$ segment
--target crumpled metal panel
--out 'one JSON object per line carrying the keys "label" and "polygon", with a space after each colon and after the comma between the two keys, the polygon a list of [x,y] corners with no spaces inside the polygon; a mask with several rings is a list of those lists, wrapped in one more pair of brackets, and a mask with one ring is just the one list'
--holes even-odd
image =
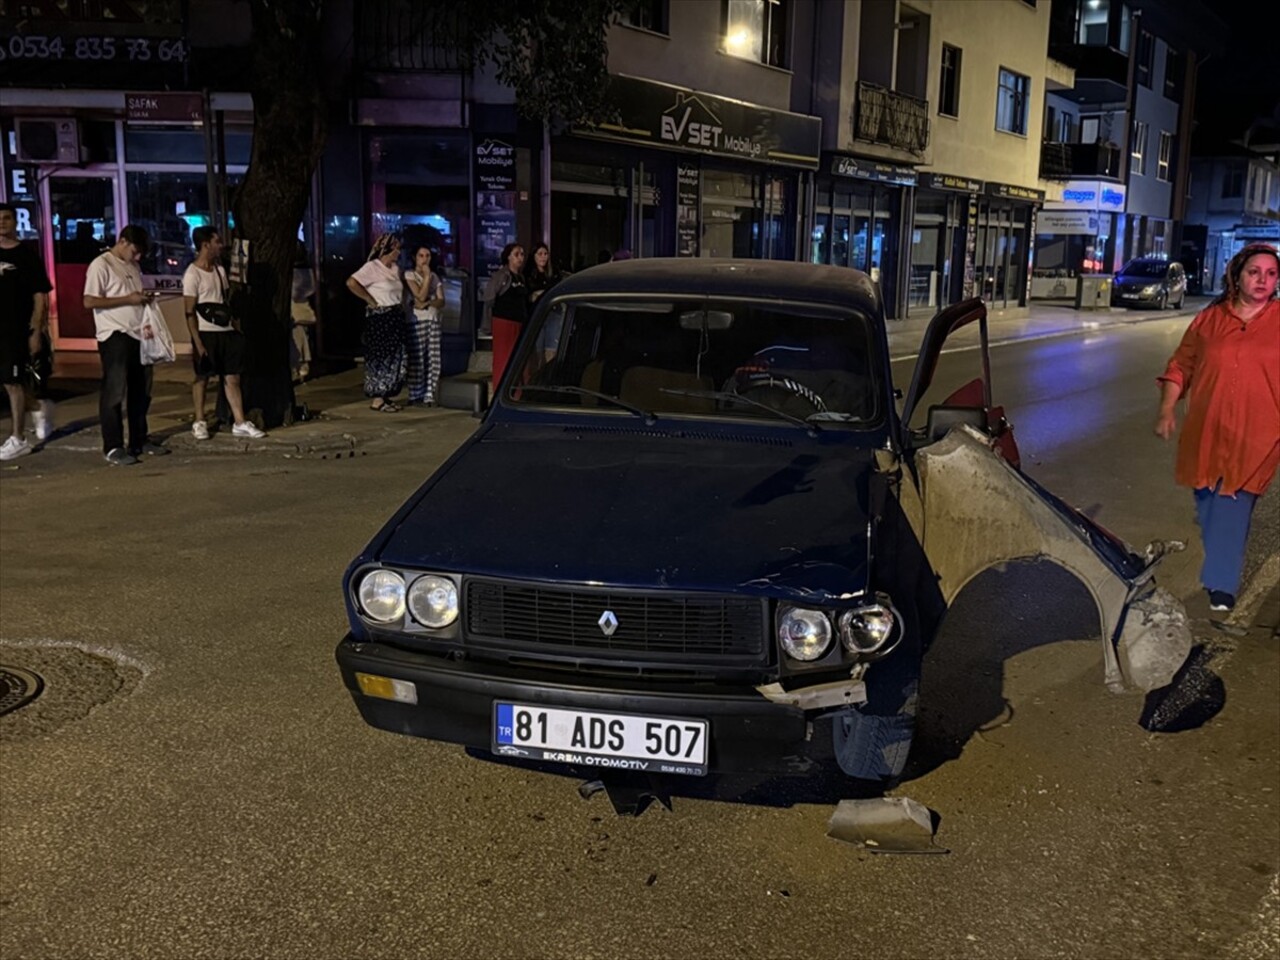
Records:
{"label": "crumpled metal panel", "polygon": [[948,605],[971,579],[991,566],[1014,561],[1052,560],[1073,573],[1091,593],[1100,611],[1106,684],[1116,692],[1129,688],[1151,690],[1168,684],[1191,651],[1192,638],[1184,609],[1172,595],[1155,587],[1149,568],[1135,577],[1128,577],[1092,546],[1087,530],[1070,522],[1041,497],[1033,485],[992,450],[988,436],[962,425],[915,455],[924,504],[923,545]]}

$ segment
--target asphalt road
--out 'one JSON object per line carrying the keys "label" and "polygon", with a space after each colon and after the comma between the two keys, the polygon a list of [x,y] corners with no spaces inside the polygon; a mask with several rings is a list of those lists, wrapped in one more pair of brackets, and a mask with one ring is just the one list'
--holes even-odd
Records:
{"label": "asphalt road", "polygon": [[[349,459],[176,455],[129,470],[106,470],[95,456],[48,451],[0,480],[0,662],[42,671],[50,687],[36,702],[0,719],[0,956],[6,957],[807,957],[1274,957],[1280,946],[1280,654],[1271,599],[1244,637],[1213,631],[1195,589],[1196,547],[1172,559],[1165,582],[1189,599],[1198,634],[1211,646],[1221,708],[1206,724],[1172,735],[1140,728],[1141,697],[1110,695],[1103,686],[1096,615],[1081,587],[1054,569],[1024,566],[982,576],[960,598],[926,666],[922,729],[909,780],[896,791],[938,811],[944,856],[880,857],[824,837],[838,785],[725,786],[725,798],[678,797],[631,820],[616,817],[604,796],[581,800],[571,780],[475,761],[456,749],[365,728],[340,683],[331,652],[344,627],[338,579],[348,559],[475,423],[462,413],[424,422]],[[997,348],[992,378],[1015,423],[1028,472],[1133,543],[1195,536],[1189,494],[1172,486],[1172,449],[1150,434],[1155,375],[1186,320]],[[1261,506],[1251,572],[1275,549],[1275,496]],[[975,361],[974,353],[948,356],[949,367]]]}

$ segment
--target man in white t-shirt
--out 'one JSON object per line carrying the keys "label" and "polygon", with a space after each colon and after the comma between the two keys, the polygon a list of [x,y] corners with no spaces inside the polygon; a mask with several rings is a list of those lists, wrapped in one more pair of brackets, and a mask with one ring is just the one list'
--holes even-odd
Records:
{"label": "man in white t-shirt", "polygon": [[[144,291],[138,262],[148,249],[149,237],[144,229],[130,224],[121,230],[115,245],[92,261],[87,269],[83,294],[84,307],[93,311],[103,376],[100,400],[100,421],[105,458],[110,465],[133,465],[141,455],[157,456],[170,453],[168,449],[150,440],[147,429],[147,415],[151,397],[152,367],[142,365],[139,345],[145,304],[155,295],[153,291]],[[127,409],[129,444],[125,447],[123,407]]]}
{"label": "man in white t-shirt", "polygon": [[192,359],[195,375],[192,388],[195,416],[192,431],[197,441],[210,439],[204,411],[208,377],[216,374],[220,379],[234,418],[232,436],[257,439],[267,435],[244,416],[240,380],[244,364],[245,340],[229,311],[228,280],[220,262],[223,245],[220,235],[211,227],[198,227],[191,234],[197,253],[196,258],[183,275],[184,308],[192,345]]}

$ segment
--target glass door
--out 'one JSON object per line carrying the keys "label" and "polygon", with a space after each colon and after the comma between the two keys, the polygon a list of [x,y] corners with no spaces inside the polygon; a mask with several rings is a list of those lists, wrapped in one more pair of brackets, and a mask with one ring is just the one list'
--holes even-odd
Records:
{"label": "glass door", "polygon": [[115,242],[118,229],[119,193],[117,177],[114,173],[89,173],[76,171],[67,173],[55,172],[46,180],[44,205],[49,214],[49,233],[53,267],[52,321],[56,346],[85,349],[93,346],[96,339],[93,313],[83,307],[84,280],[89,263]]}

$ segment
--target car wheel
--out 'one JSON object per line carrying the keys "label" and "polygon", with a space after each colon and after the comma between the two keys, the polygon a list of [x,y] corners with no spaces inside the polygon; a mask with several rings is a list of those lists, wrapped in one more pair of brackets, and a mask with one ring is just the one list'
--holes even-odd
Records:
{"label": "car wheel", "polygon": [[841,712],[834,717],[833,732],[835,757],[842,771],[849,776],[863,780],[897,780],[905,768],[914,734],[918,706],[919,660],[913,663],[905,656],[901,665],[890,661],[872,668],[872,675],[877,668],[888,671],[878,678],[868,675],[868,701],[860,706]]}

